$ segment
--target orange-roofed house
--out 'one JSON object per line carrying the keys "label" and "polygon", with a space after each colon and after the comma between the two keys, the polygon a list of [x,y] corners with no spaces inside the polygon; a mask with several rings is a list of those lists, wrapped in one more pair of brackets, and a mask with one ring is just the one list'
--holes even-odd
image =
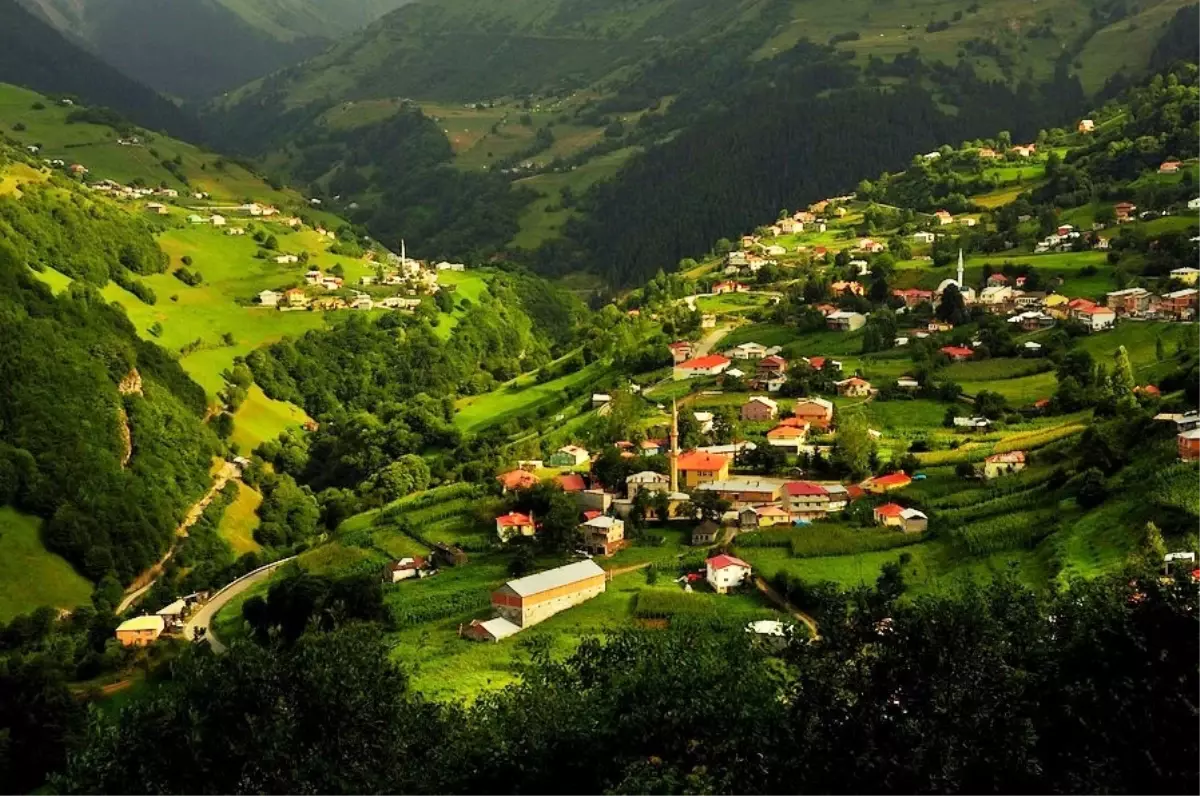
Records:
{"label": "orange-roofed house", "polygon": [[495,521],[497,533],[502,543],[516,536],[522,536],[531,537],[535,535],[536,527],[532,516],[517,512],[497,516]]}
{"label": "orange-roofed house", "polygon": [[498,475],[497,479],[501,484],[504,492],[517,489],[526,489],[537,485],[538,480],[534,474],[521,468]]}
{"label": "orange-roofed house", "polygon": [[804,398],[796,401],[793,407],[793,416],[814,425],[827,425],[832,421],[834,405],[829,400],[818,398]]}
{"label": "orange-roofed house", "polygon": [[716,354],[712,354],[684,361],[673,368],[673,380],[682,380],[695,377],[719,375],[730,367],[732,361],[726,357]]}
{"label": "orange-roofed house", "polygon": [[1156,385],[1143,385],[1135,387],[1134,392],[1149,397],[1156,398],[1161,397],[1161,391]]}
{"label": "orange-roofed house", "polygon": [[852,377],[847,379],[835,382],[835,386],[839,395],[846,397],[862,397],[869,396],[872,392],[872,385],[866,380],[856,377]]}
{"label": "orange-roofed house", "polygon": [[901,526],[902,522],[901,516],[905,507],[895,503],[890,502],[874,508],[873,513],[874,522],[879,525]]}
{"label": "orange-roofed house", "polygon": [[686,487],[693,488],[700,484],[728,479],[731,460],[728,456],[696,450],[692,450],[679,455],[677,462],[677,468],[683,483]]}
{"label": "orange-roofed house", "polygon": [[735,281],[722,281],[713,285],[712,290],[712,295],[719,295],[727,293],[745,293],[749,291],[749,287],[742,283]]}
{"label": "orange-roofed house", "polygon": [[1180,161],[1172,159],[1171,160],[1167,160],[1160,164],[1158,171],[1163,174],[1170,174],[1177,173],[1181,166]]}
{"label": "orange-roofed house", "polygon": [[869,479],[863,482],[861,486],[867,492],[874,494],[883,494],[890,491],[908,486],[912,480],[906,473],[900,471],[895,473]]}
{"label": "orange-roofed house", "polygon": [[809,425],[806,423],[802,426],[780,425],[767,432],[766,437],[769,445],[789,450],[795,453],[799,451],[806,439]]}
{"label": "orange-roofed house", "polygon": [[945,354],[954,362],[962,362],[968,360],[974,355],[974,351],[970,348],[959,346],[944,346],[939,350]]}

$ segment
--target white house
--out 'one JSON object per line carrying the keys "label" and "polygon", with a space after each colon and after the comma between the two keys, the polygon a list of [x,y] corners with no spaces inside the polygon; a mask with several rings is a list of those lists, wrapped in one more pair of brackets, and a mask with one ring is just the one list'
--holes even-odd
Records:
{"label": "white house", "polygon": [[275,257],[274,260],[277,264],[294,264],[299,262],[299,257],[294,254],[280,254]]}
{"label": "white house", "polygon": [[725,353],[732,359],[760,359],[766,356],[767,347],[761,344],[754,342],[747,342],[734,347]]}
{"label": "white house", "polygon": [[717,593],[724,594],[746,582],[752,574],[752,569],[750,565],[741,559],[725,554],[721,554],[706,560],[707,581]]}
{"label": "white house", "polygon": [[257,295],[261,306],[270,307],[277,307],[280,299],[282,297],[280,293],[270,290],[264,290]]}
{"label": "white house", "polygon": [[935,241],[936,237],[934,233],[926,231],[918,231],[912,235],[914,241],[925,244],[931,244]]}

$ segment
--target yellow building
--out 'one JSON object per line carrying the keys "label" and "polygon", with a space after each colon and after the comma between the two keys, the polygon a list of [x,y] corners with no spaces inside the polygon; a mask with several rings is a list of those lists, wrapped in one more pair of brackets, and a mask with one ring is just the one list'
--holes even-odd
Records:
{"label": "yellow building", "polygon": [[679,455],[677,462],[677,469],[683,479],[684,486],[693,488],[699,484],[728,479],[730,463],[730,457],[709,453],[702,451],[694,450]]}
{"label": "yellow building", "polygon": [[116,637],[123,646],[147,646],[151,644],[161,635],[165,628],[165,621],[161,616],[153,615],[134,617],[118,626],[115,632]]}

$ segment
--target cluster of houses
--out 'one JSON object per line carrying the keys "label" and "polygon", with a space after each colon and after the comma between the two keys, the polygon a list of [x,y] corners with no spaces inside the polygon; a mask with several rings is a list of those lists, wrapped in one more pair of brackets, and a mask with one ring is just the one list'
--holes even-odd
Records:
{"label": "cluster of houses", "polygon": [[154,613],[134,617],[121,623],[115,630],[115,638],[123,647],[144,647],[153,644],[161,635],[181,632],[188,616],[208,598],[208,592],[198,592],[181,597]]}
{"label": "cluster of houses", "polygon": [[[351,289],[349,299],[338,296],[327,296],[311,297],[305,288],[295,287],[283,291],[267,290],[261,291],[257,296],[258,306],[286,311],[304,310],[319,311],[352,310],[390,310],[404,312],[413,312],[421,303],[421,298],[398,296],[392,296],[376,299],[363,292]],[[317,286],[329,291],[336,291],[342,289],[342,279],[331,276],[322,276],[315,281],[307,282],[311,286]]]}
{"label": "cluster of houses", "polygon": [[1187,462],[1200,461],[1200,412],[1194,410],[1184,413],[1160,413],[1153,418],[1157,422],[1173,423],[1176,433],[1178,459]]}

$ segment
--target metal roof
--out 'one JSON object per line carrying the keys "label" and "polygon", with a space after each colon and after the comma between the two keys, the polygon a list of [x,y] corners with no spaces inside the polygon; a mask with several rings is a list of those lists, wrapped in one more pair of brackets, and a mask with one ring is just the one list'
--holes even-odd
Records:
{"label": "metal roof", "polygon": [[604,576],[604,570],[591,559],[577,562],[511,581],[505,585],[520,596],[529,596],[599,575]]}

